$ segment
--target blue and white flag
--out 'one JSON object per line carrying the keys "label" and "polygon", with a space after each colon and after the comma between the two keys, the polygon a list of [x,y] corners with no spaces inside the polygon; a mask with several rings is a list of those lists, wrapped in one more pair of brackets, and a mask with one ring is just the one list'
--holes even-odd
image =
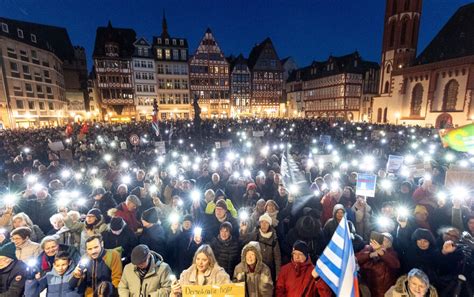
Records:
{"label": "blue and white flag", "polygon": [[344,216],[340,222],[329,243],[316,263],[315,270],[319,275],[331,288],[337,296],[358,297],[359,293],[357,275],[355,255],[353,249],[350,232],[346,216]]}

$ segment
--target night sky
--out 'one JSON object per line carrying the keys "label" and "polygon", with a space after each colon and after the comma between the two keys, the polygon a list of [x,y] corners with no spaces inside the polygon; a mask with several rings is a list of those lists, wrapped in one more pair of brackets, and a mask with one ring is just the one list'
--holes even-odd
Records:
{"label": "night sky", "polygon": [[[0,15],[4,17],[39,23],[65,27],[74,45],[85,46],[90,69],[91,58],[97,26],[105,26],[110,19],[114,27],[134,28],[138,36],[145,36],[151,43],[151,36],[161,34],[162,10],[166,11],[169,31],[172,36],[188,38],[190,53],[193,54],[207,27],[211,28],[225,56],[242,53],[247,56],[253,46],[268,36],[273,40],[280,58],[292,55],[300,67],[309,64],[313,60],[324,60],[330,55],[344,55],[357,49],[364,59],[380,62],[380,55],[385,5],[385,0],[248,0],[244,1],[216,0],[168,0],[164,1],[122,0],[113,1],[109,0],[80,1],[64,0],[0,0]],[[459,7],[473,1],[463,0],[424,0],[423,6],[419,44],[419,53],[423,50],[435,35]]]}

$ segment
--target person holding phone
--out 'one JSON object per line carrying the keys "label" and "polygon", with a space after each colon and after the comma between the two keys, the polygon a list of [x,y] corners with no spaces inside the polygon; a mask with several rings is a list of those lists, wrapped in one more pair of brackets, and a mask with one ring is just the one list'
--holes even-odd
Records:
{"label": "person holding phone", "polygon": [[370,244],[365,246],[361,251],[356,254],[357,261],[361,269],[362,279],[364,279],[373,297],[383,297],[385,293],[397,279],[398,271],[400,264],[397,253],[392,247],[393,238],[390,233],[384,233],[372,232],[370,238]]}

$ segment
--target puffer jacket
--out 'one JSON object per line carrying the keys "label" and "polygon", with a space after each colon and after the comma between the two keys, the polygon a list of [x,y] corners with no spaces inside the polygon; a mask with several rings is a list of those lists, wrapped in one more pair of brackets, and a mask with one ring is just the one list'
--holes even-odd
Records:
{"label": "puffer jacket", "polygon": [[25,273],[27,268],[26,264],[21,261],[14,260],[11,264],[4,268],[0,270],[0,297],[18,297],[23,296],[24,289],[25,285]]}
{"label": "puffer jacket", "polygon": [[168,297],[170,293],[172,284],[170,276],[172,274],[170,266],[163,262],[162,256],[156,253],[152,252],[152,261],[148,271],[143,280],[140,277],[136,266],[131,263],[126,265],[123,272],[121,280],[118,287],[119,296],[123,297],[136,296],[159,297]]}
{"label": "puffer jacket", "polygon": [[225,271],[225,270],[216,263],[212,268],[207,270],[204,275],[203,283],[198,283],[197,267],[194,263],[187,269],[182,272],[180,276],[179,282],[181,286],[186,285],[218,285],[227,284],[231,283],[229,275]]}
{"label": "puffer jacket", "polygon": [[[404,276],[399,277],[395,285],[394,285],[386,292],[384,296],[387,297],[409,297],[411,296],[408,290],[408,276],[406,275],[402,275]],[[436,289],[431,285],[430,286],[426,295],[424,296],[431,297],[437,297],[439,296]]]}
{"label": "puffer jacket", "polygon": [[304,296],[321,297],[332,297],[332,292],[328,285],[320,278],[316,280],[313,278],[312,273],[314,266],[308,258],[305,263],[299,263],[291,262],[283,266],[277,280],[276,293],[276,297],[300,297]]}
{"label": "puffer jacket", "polygon": [[370,258],[370,253],[374,252],[374,249],[368,244],[363,250],[356,254],[357,261],[361,269],[362,278],[367,284],[373,297],[383,297],[385,292],[389,289],[392,284],[394,284],[397,278],[397,274],[400,264],[397,254],[392,248],[386,249],[383,255],[376,258]]}
{"label": "puffer jacket", "polygon": [[[233,279],[238,282],[245,282],[246,286],[246,297],[273,297],[273,284],[271,272],[267,265],[263,263],[259,242],[252,241],[245,245],[241,254],[241,261],[235,268],[233,276]],[[252,272],[246,261],[246,253],[252,250],[256,256],[256,263],[253,272]]]}
{"label": "puffer jacket", "polygon": [[104,244],[104,248],[109,249],[115,249],[121,252],[121,257],[125,258],[125,263],[129,263],[132,250],[138,244],[138,240],[135,234],[128,228],[124,226],[120,234],[117,235],[112,232],[112,230],[108,230],[102,233],[103,242]]}
{"label": "puffer jacket", "polygon": [[239,241],[235,239],[231,236],[228,240],[224,241],[218,236],[211,241],[211,246],[216,258],[218,264],[223,267],[227,274],[232,275],[234,271],[235,266],[239,263],[240,249],[240,245]]}
{"label": "puffer jacket", "polygon": [[47,297],[78,297],[83,295],[78,293],[77,288],[72,288],[69,286],[69,282],[73,276],[73,272],[75,268],[75,265],[71,264],[66,272],[62,276],[57,273],[54,269],[50,271],[40,279],[38,280],[35,279],[26,281],[25,292],[25,296],[32,297],[40,296],[40,292],[47,288]]}

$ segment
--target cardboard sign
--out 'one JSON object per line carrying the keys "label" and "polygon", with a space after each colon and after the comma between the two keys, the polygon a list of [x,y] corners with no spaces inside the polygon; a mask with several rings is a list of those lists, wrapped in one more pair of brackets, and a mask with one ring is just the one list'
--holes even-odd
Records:
{"label": "cardboard sign", "polygon": [[120,142],[120,149],[123,150],[127,150],[127,143],[125,141],[121,141],[123,142]]}
{"label": "cardboard sign", "polygon": [[67,150],[60,151],[60,159],[65,160],[71,161],[73,159],[73,155],[71,150],[67,149]]}
{"label": "cardboard sign", "polygon": [[400,169],[403,163],[404,159],[404,157],[402,156],[393,155],[389,155],[386,168],[387,173],[397,173]]}
{"label": "cardboard sign", "polygon": [[215,147],[218,149],[222,148],[221,147],[221,143],[219,142],[215,142]]}
{"label": "cardboard sign", "polygon": [[245,282],[240,282],[242,283],[238,283],[219,285],[205,285],[201,286],[197,285],[182,285],[182,297],[206,297],[210,296],[215,297],[240,297],[245,296]]}
{"label": "cardboard sign", "polygon": [[63,141],[55,141],[57,142],[52,142],[48,143],[48,147],[53,151],[55,151],[55,152],[64,150],[64,148],[65,148],[63,143],[61,142]]}
{"label": "cardboard sign", "polygon": [[375,195],[376,183],[376,175],[372,174],[358,173],[357,178],[356,191],[356,195],[364,196],[369,197],[374,197]]}
{"label": "cardboard sign", "polygon": [[253,131],[253,137],[263,137],[264,135],[264,131]]}
{"label": "cardboard sign", "polygon": [[160,142],[155,142],[155,147],[157,151],[157,153],[162,155],[166,154],[166,148],[165,141],[158,141]]}
{"label": "cardboard sign", "polygon": [[472,191],[474,187],[474,171],[466,169],[450,169],[446,172],[445,185],[447,188],[460,187],[468,188]]}

